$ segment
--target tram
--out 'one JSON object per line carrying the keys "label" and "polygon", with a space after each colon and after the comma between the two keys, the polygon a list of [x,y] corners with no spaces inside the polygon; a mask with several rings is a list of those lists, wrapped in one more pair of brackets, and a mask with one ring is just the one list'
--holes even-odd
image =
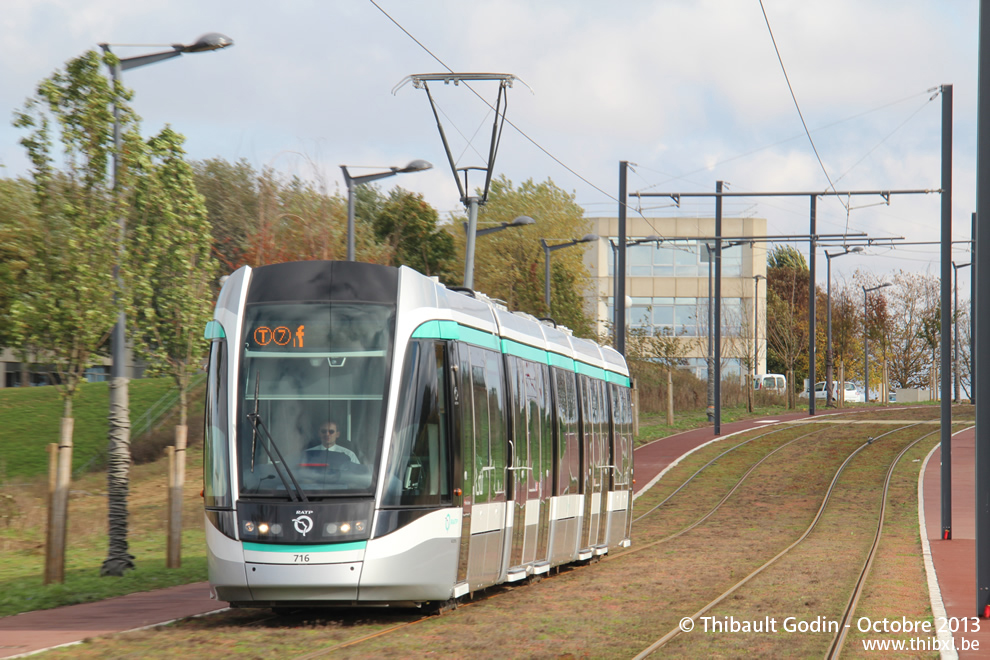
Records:
{"label": "tram", "polygon": [[204,494],[209,578],[213,597],[237,607],[418,606],[443,604],[489,586],[542,574],[558,565],[589,560],[630,543],[633,472],[632,411],[629,372],[621,354],[530,316],[511,312],[480,294],[450,289],[413,270],[353,262],[306,261],[239,269],[226,279],[205,333],[210,342],[204,452]]}

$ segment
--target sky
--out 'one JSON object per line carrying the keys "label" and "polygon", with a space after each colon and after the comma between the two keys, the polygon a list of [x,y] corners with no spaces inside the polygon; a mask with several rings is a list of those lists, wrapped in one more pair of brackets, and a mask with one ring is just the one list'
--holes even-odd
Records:
{"label": "sky", "polygon": [[[74,57],[107,42],[121,58],[160,51],[163,44],[190,43],[206,32],[221,32],[236,43],[221,51],[187,55],[123,73],[146,136],[168,124],[186,136],[190,159],[221,157],[308,178],[332,190],[344,190],[340,164],[359,176],[424,158],[434,169],[380,181],[385,190],[397,185],[420,194],[445,217],[464,212],[425,90],[400,83],[409,75],[440,72],[512,74],[517,80],[507,92],[507,118],[493,172],[514,182],[550,180],[574,195],[589,217],[617,216],[619,161],[630,162],[628,192],[712,192],[720,179],[732,192],[856,190],[938,190],[941,178],[942,85],[953,85],[953,240],[968,241],[975,204],[978,7],[976,0],[801,0],[682,0],[607,2],[584,0],[287,0],[276,4],[254,0],[171,0],[154,4],[119,0],[4,0],[0,27],[0,176],[24,176],[29,167],[11,118],[42,80]],[[864,233],[877,238],[900,236],[911,242],[939,241],[939,194],[819,199],[818,234]],[[465,85],[430,84],[458,167],[486,165],[497,84],[484,81]],[[833,262],[833,279],[848,278],[859,268],[892,281],[897,270],[939,273],[938,245],[875,247]],[[809,233],[809,198],[726,198],[723,217],[766,217],[769,235]],[[679,209],[666,197],[630,198],[630,215],[714,217],[713,198],[683,199]],[[956,263],[969,263],[968,244],[953,249]],[[959,286],[968,291],[968,269],[960,269]],[[824,259],[819,249],[818,280],[824,280]],[[471,188],[482,182],[472,173]]]}

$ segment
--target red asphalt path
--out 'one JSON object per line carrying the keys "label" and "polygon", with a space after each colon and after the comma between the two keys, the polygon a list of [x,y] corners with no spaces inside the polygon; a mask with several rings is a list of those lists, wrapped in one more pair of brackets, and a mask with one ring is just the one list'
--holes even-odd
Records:
{"label": "red asphalt path", "polygon": [[[53,609],[25,613],[0,619],[0,658],[11,658],[96,637],[160,624],[221,609],[226,604],[210,599],[208,583],[201,582],[186,585]],[[976,601],[975,590],[974,491],[972,461],[975,434],[971,431],[956,436],[953,441],[953,541],[940,541],[940,472],[937,452],[929,462],[924,478],[924,509],[938,585],[949,617],[972,616]],[[716,439],[712,427],[703,427],[658,440],[635,449],[636,494],[648,488],[666,467],[691,450]],[[719,438],[777,421],[791,421],[810,418],[803,412],[777,416],[771,419],[751,420],[722,424]],[[982,619],[983,634],[959,633],[955,636],[980,641],[981,648],[990,649],[990,621]],[[990,657],[990,650],[974,654],[961,653],[961,657]]]}

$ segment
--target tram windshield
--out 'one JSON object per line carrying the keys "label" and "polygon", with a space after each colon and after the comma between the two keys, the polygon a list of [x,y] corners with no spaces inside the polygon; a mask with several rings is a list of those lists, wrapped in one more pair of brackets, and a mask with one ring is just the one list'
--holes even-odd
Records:
{"label": "tram windshield", "polygon": [[[237,453],[241,497],[252,498],[294,499],[303,494],[309,499],[372,494],[374,473],[380,457],[394,322],[393,305],[332,303],[257,304],[246,307],[240,372]],[[251,423],[254,412],[269,433]],[[298,483],[298,491],[284,474],[289,472]],[[284,461],[285,471],[277,464]]]}

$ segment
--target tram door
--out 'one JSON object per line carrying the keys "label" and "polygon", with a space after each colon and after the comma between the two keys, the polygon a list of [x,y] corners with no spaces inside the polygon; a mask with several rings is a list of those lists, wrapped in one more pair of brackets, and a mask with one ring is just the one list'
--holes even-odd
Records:
{"label": "tram door", "polygon": [[611,383],[608,387],[611,399],[613,428],[612,439],[612,470],[610,492],[609,520],[607,535],[609,546],[615,545],[629,537],[631,524],[633,463],[633,444],[631,394],[630,389]]}
{"label": "tram door", "polygon": [[605,544],[606,524],[605,515],[610,477],[608,430],[608,406],[604,381],[581,376],[582,427],[584,513],[581,548],[592,548]]}
{"label": "tram door", "polygon": [[512,541],[509,562],[509,580],[520,573],[512,569],[548,561],[550,497],[552,493],[552,471],[553,461],[549,370],[547,366],[509,355],[506,360],[508,374],[512,425],[510,480],[512,499],[510,505],[513,511]]}
{"label": "tram door", "polygon": [[463,512],[462,537],[458,577],[459,582],[466,581],[472,591],[495,583],[501,570],[506,500],[506,449],[505,407],[500,353],[460,342],[452,352],[452,364],[456,365],[455,379],[457,383],[462,467]]}

